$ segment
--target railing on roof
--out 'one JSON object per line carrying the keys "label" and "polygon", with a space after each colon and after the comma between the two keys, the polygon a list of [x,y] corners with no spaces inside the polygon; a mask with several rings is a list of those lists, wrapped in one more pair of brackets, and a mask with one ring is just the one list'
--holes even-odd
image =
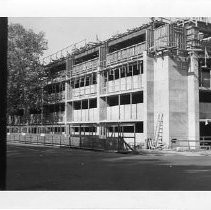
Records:
{"label": "railing on roof", "polygon": [[121,61],[121,62],[123,61],[139,55],[141,55],[146,48],[146,42],[143,42],[141,43],[127,47],[122,49],[108,54],[107,57],[107,65],[110,65]]}
{"label": "railing on roof", "polygon": [[83,46],[86,45],[86,39],[82,40],[81,41],[71,45],[56,52],[42,59],[42,63],[43,65],[47,65],[52,62],[56,60],[59,60],[66,57],[74,52],[74,51]]}
{"label": "railing on roof", "polygon": [[95,70],[97,68],[98,64],[98,58],[93,58],[95,59],[89,60],[87,61],[73,66],[73,74],[72,76],[85,73],[90,70]]}

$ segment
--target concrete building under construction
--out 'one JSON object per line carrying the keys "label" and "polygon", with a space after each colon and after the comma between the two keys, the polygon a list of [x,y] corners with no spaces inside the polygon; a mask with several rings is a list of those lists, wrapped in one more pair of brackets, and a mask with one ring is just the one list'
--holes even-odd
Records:
{"label": "concrete building under construction", "polygon": [[210,79],[211,61],[209,57],[211,53],[211,24],[203,18],[197,18],[177,19],[170,21],[161,18],[153,19],[149,23],[112,37],[104,41],[99,41],[95,43],[87,43],[82,47],[72,46],[70,51],[64,49],[44,59],[44,67],[48,74],[48,78],[42,94],[43,102],[42,112],[36,113],[31,113],[31,132],[37,133],[40,125],[45,126],[45,132],[60,133],[66,136],[85,135],[88,139],[93,133],[101,139],[120,136],[130,145],[134,146],[146,144],[146,140],[152,140],[151,146],[157,147],[161,145],[169,146],[174,141],[180,142],[180,146],[188,143],[193,149],[200,144],[200,140],[211,135],[211,83]]}

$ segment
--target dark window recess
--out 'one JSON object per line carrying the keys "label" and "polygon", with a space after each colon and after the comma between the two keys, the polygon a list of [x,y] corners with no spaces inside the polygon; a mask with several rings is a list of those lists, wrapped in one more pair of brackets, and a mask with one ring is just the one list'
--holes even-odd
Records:
{"label": "dark window recess", "polygon": [[93,108],[97,108],[97,99],[90,99],[89,104],[90,102],[90,109]]}
{"label": "dark window recess", "polygon": [[138,122],[137,124],[136,122],[135,132],[138,133],[143,133],[143,122]]}
{"label": "dark window recess", "polygon": [[93,76],[93,84],[97,84],[96,73],[94,73]]}
{"label": "dark window recess", "polygon": [[132,93],[132,104],[143,103],[143,92],[138,92],[136,93]]}
{"label": "dark window recess", "polygon": [[75,84],[75,88],[79,88],[79,79],[76,79]]}
{"label": "dark window recess", "polygon": [[211,103],[211,92],[199,91],[199,101],[202,102],[207,103]]}
{"label": "dark window recess", "polygon": [[74,103],[74,109],[77,110],[81,109],[81,102],[79,101],[75,102]]}
{"label": "dark window recess", "polygon": [[125,133],[134,133],[134,126],[124,126],[123,129]]}
{"label": "dark window recess", "polygon": [[126,76],[128,76],[126,77],[132,76],[133,67],[130,65],[131,66],[127,66]]}
{"label": "dark window recess", "polygon": [[[109,132],[113,133],[111,132],[113,132],[117,133],[118,131],[118,127],[116,126],[110,126],[112,127],[108,127]],[[120,129],[120,128],[119,127],[119,129]]]}
{"label": "dark window recess", "polygon": [[113,96],[115,97],[109,97],[107,100],[107,101],[110,107],[111,106],[117,106],[118,104],[118,96]]}
{"label": "dark window recess", "polygon": [[143,60],[140,64],[141,75],[142,74],[143,74],[144,71],[143,66]]}
{"label": "dark window recess", "polygon": [[114,70],[110,70],[109,73],[108,81],[109,79],[109,81],[114,80]]}
{"label": "dark window recess", "polygon": [[109,47],[109,53],[111,53],[118,50],[134,45],[145,41],[145,34],[141,34],[143,35],[140,35],[136,37],[134,37],[130,39],[126,40],[122,42],[120,42],[116,44]]}
{"label": "dark window recess", "polygon": [[120,105],[123,105],[130,104],[130,95],[129,94],[127,95],[121,95],[120,98]]}
{"label": "dark window recess", "polygon": [[86,101],[82,101],[82,109],[88,109],[88,100],[84,100]]}
{"label": "dark window recess", "polygon": [[96,131],[96,127],[89,127],[89,132],[90,132],[93,133],[91,132],[95,133]]}
{"label": "dark window recess", "polygon": [[80,87],[84,87],[84,78],[81,78],[80,81]]}
{"label": "dark window recess", "polygon": [[199,83],[201,87],[205,87],[210,88],[210,70],[201,70],[199,73]]}
{"label": "dark window recess", "polygon": [[99,51],[97,51],[92,53],[91,53],[82,57],[75,59],[75,60],[74,64],[76,65],[86,61],[91,60],[95,58],[98,58],[99,56]]}
{"label": "dark window recess", "polygon": [[79,127],[75,127],[74,130],[75,132],[79,132]]}
{"label": "dark window recess", "polygon": [[210,123],[206,124],[204,123],[206,122],[200,122],[200,136],[211,136],[211,124]]}
{"label": "dark window recess", "polygon": [[140,73],[140,64],[137,64],[133,65],[133,75],[139,75]]}
{"label": "dark window recess", "polygon": [[86,76],[85,86],[89,86],[90,84],[90,76]]}
{"label": "dark window recess", "polygon": [[122,67],[121,69],[120,67],[121,77],[122,78],[124,78],[126,75],[126,67]]}
{"label": "dark window recess", "polygon": [[119,69],[115,69],[115,80],[118,79],[119,79]]}

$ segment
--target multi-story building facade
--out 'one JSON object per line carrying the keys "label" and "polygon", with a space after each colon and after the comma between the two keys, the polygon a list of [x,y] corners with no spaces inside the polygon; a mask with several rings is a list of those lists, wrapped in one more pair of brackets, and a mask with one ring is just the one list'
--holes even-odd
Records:
{"label": "multi-story building facade", "polygon": [[211,136],[211,104],[210,61],[207,56],[210,52],[209,37],[211,37],[211,24],[204,21],[193,19],[187,19],[168,23],[160,20],[154,21],[104,41],[87,45],[63,57],[56,59],[45,65],[45,69],[49,72],[49,78],[43,92],[43,106],[42,113],[38,113],[49,132],[62,132],[68,135],[88,135],[94,132],[101,138],[122,135],[128,143],[137,145],[145,142],[146,139],[161,139],[164,144],[169,145],[172,139],[176,139],[181,142],[186,141],[193,147],[199,144],[201,136]]}

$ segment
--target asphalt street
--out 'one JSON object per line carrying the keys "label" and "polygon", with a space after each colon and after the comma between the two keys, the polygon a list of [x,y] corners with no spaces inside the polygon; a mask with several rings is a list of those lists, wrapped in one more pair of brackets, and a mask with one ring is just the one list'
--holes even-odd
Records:
{"label": "asphalt street", "polygon": [[137,155],[131,154],[124,154],[100,152],[75,149],[65,148],[56,148],[39,146],[23,145],[8,145],[7,154],[7,190],[141,190],[175,190],[211,190],[211,156],[206,154],[202,155],[198,155],[198,153],[187,153],[189,154],[155,152],[153,153],[143,152]]}

